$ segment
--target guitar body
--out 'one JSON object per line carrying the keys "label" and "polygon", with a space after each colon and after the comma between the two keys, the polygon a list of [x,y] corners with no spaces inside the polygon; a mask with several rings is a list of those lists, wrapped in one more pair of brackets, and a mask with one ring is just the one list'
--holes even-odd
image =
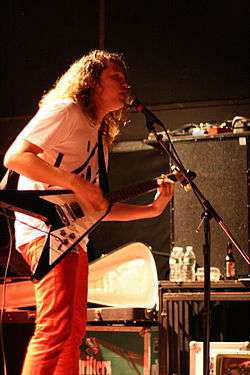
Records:
{"label": "guitar body", "polygon": [[105,212],[99,212],[94,218],[89,215],[85,215],[80,205],[71,191],[65,190],[51,190],[45,191],[27,190],[23,191],[7,190],[0,190],[0,206],[5,209],[22,213],[36,218],[45,222],[48,228],[42,252],[38,261],[33,270],[32,278],[39,280],[44,276],[84,239],[97,224],[105,216]]}
{"label": "guitar body", "polygon": [[[53,267],[82,241],[103,219],[108,213],[113,203],[123,201],[131,197],[137,196],[147,192],[155,190],[158,186],[158,180],[164,177],[162,176],[151,180],[131,186],[125,187],[124,189],[110,193],[106,197],[110,204],[110,208],[105,212],[96,212],[94,217],[89,215],[85,215],[84,211],[74,194],[69,190],[0,190],[0,207],[8,210],[15,211],[34,217],[45,222],[48,229],[45,237],[46,239],[39,259],[33,271],[32,278],[39,280],[49,272]],[[177,170],[165,176],[175,182],[179,181],[183,184],[183,177]],[[187,171],[188,180],[195,178],[195,172]]]}

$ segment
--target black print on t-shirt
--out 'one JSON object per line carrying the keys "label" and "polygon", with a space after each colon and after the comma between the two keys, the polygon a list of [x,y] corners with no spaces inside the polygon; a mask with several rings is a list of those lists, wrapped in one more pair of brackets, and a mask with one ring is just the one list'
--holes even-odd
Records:
{"label": "black print on t-shirt", "polygon": [[[72,171],[72,173],[79,174],[80,174],[81,177],[89,181],[91,181],[93,177],[95,180],[96,176],[92,176],[91,164],[90,166],[89,164],[90,162],[93,157],[94,157],[98,147],[98,143],[95,144],[95,145],[89,154],[89,155],[85,161],[83,162],[81,166],[76,169]],[[90,142],[88,142],[87,147],[88,153],[90,149]]]}
{"label": "black print on t-shirt", "polygon": [[82,165],[76,169],[72,171],[72,173],[79,174],[87,167],[90,161],[94,156],[97,149],[97,144],[98,146],[97,142],[96,144],[90,153],[87,159],[86,158],[86,162],[85,160]]}

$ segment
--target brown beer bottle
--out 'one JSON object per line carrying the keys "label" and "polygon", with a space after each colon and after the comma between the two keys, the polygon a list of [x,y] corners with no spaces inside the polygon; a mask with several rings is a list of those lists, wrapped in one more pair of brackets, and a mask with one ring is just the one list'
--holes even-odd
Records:
{"label": "brown beer bottle", "polygon": [[225,259],[226,277],[226,279],[230,280],[231,279],[235,279],[236,275],[235,263],[235,259],[233,253],[232,243],[228,242],[227,249],[227,253]]}

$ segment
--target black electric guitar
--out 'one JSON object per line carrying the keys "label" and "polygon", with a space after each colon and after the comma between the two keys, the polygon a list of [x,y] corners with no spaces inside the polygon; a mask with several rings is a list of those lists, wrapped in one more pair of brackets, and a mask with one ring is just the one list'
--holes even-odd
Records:
{"label": "black electric guitar", "polygon": [[[0,207],[13,211],[17,211],[44,221],[47,225],[48,230],[43,249],[33,271],[32,276],[34,279],[39,280],[44,276],[70,251],[99,224],[100,221],[106,216],[107,212],[101,212],[93,217],[85,214],[80,204],[73,193],[69,190],[0,190]],[[106,196],[111,205],[114,203],[123,201],[129,198],[157,189],[158,185],[158,180],[163,176],[125,188],[121,190],[112,192]],[[180,181],[183,187],[188,186],[188,182],[179,171],[175,171],[165,176],[175,182]],[[188,178],[192,180],[196,176],[194,172],[187,171]]]}

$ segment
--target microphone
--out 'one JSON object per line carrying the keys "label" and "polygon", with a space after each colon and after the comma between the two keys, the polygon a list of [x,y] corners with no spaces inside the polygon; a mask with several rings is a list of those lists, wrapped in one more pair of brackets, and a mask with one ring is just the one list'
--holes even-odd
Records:
{"label": "microphone", "polygon": [[162,122],[146,107],[144,103],[143,103],[137,98],[133,96],[128,96],[127,101],[128,106],[133,108],[138,112],[142,112],[145,116],[147,121],[146,126],[148,127],[149,131],[152,131],[153,129],[152,125],[155,124],[157,124],[163,127],[164,129],[164,126]]}

